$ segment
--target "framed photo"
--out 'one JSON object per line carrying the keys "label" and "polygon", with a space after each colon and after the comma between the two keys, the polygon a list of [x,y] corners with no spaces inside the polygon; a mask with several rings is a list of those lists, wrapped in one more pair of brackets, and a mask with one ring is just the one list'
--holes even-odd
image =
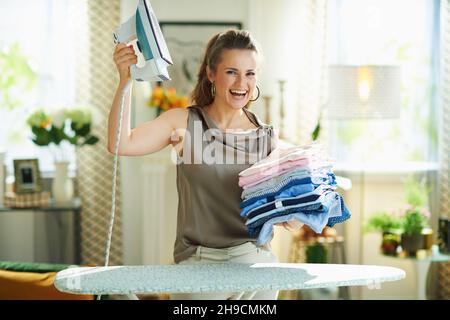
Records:
{"label": "framed photo", "polygon": [[41,182],[38,161],[38,159],[16,159],[14,162],[15,190],[16,194],[32,193],[41,191]]}
{"label": "framed photo", "polygon": [[168,47],[171,56],[173,61],[173,66],[168,68],[169,74],[172,80],[167,82],[167,86],[174,87],[178,94],[186,95],[190,95],[195,86],[197,79],[197,74],[205,52],[207,42],[216,34],[231,29],[241,29],[243,25],[239,22],[168,22],[160,22],[160,26]]}

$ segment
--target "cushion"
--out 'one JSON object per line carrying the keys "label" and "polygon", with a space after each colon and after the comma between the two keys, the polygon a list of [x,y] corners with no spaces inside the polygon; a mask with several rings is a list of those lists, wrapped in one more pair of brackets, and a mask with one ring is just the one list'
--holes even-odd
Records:
{"label": "cushion", "polygon": [[93,300],[95,295],[78,295],[60,292],[53,285],[57,272],[28,272],[18,271],[0,270],[0,300]]}
{"label": "cushion", "polygon": [[0,261],[0,270],[17,271],[36,272],[41,273],[54,272],[58,272],[64,270],[72,265],[65,264],[43,263],[28,262],[24,262]]}

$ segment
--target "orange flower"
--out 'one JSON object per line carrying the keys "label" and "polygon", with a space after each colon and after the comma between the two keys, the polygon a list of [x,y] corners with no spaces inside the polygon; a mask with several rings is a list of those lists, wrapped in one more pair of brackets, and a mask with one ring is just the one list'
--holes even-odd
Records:
{"label": "orange flower", "polygon": [[170,103],[169,105],[168,101],[163,101],[161,105],[159,106],[164,110],[168,110],[170,107]]}
{"label": "orange flower", "polygon": [[162,99],[164,95],[164,92],[162,87],[158,86],[157,86],[153,89],[152,93],[152,97],[156,99]]}
{"label": "orange flower", "polygon": [[187,108],[189,101],[187,96],[183,96],[177,95],[176,91],[173,87],[166,89],[160,86],[155,87],[149,100],[148,101],[148,106],[155,107],[161,109],[165,111],[174,108]]}
{"label": "orange flower", "polygon": [[40,125],[41,128],[47,129],[52,123],[52,119],[50,118],[46,120],[41,122]]}
{"label": "orange flower", "polygon": [[180,97],[180,107],[185,108],[187,108],[189,104],[189,98],[187,96],[184,96]]}

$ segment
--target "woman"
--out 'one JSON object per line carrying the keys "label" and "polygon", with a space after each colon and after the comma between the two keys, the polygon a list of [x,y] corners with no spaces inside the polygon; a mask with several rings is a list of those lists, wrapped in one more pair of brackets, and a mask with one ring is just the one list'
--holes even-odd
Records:
{"label": "woman", "polygon": [[[241,189],[238,185],[238,173],[268,154],[274,149],[275,136],[271,126],[265,125],[247,108],[255,94],[258,98],[257,75],[259,60],[259,48],[247,31],[230,30],[214,36],[208,43],[203,61],[198,74],[198,81],[191,97],[195,105],[185,109],[172,109],[162,114],[157,118],[134,129],[130,129],[130,90],[126,90],[130,80],[129,66],[138,62],[132,47],[120,44],[115,49],[114,60],[120,75],[120,80],[109,117],[108,150],[114,152],[119,110],[123,92],[126,92],[119,154],[129,156],[150,154],[172,144],[178,154],[177,173],[177,184],[179,199],[178,217],[174,256],[175,263],[210,263],[227,262],[250,263],[278,261],[269,246],[257,248],[255,239],[249,236],[239,208]],[[230,299],[237,293],[218,292],[198,294],[175,294],[172,298],[191,299]],[[253,299],[277,299],[277,291],[261,291],[254,294]],[[284,223],[285,227],[297,228],[301,225],[295,221]]]}

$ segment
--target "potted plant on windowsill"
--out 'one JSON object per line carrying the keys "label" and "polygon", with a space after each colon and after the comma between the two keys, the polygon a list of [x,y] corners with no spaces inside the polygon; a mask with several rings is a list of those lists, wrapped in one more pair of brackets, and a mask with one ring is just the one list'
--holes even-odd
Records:
{"label": "potted plant on windowsill", "polygon": [[403,232],[401,236],[401,246],[405,253],[409,256],[415,256],[418,250],[427,249],[425,238],[426,234],[430,234],[428,224],[429,213],[427,209],[410,206],[405,212],[405,214],[402,219],[402,226]]}
{"label": "potted plant on windowsill", "polygon": [[365,226],[365,232],[373,231],[377,231],[382,233],[382,242],[380,248],[383,254],[390,255],[397,255],[397,249],[400,243],[401,227],[401,221],[399,217],[392,213],[385,211],[380,211],[372,214]]}
{"label": "potted plant on windowsill", "polygon": [[429,227],[428,221],[430,217],[430,213],[428,209],[428,200],[427,202],[429,191],[425,184],[425,180],[420,181],[411,176],[405,183],[405,188],[407,204],[402,211],[402,226],[403,232],[401,238],[401,245],[404,252],[409,256],[415,256],[418,250],[425,249],[430,249],[432,244],[432,231]]}

